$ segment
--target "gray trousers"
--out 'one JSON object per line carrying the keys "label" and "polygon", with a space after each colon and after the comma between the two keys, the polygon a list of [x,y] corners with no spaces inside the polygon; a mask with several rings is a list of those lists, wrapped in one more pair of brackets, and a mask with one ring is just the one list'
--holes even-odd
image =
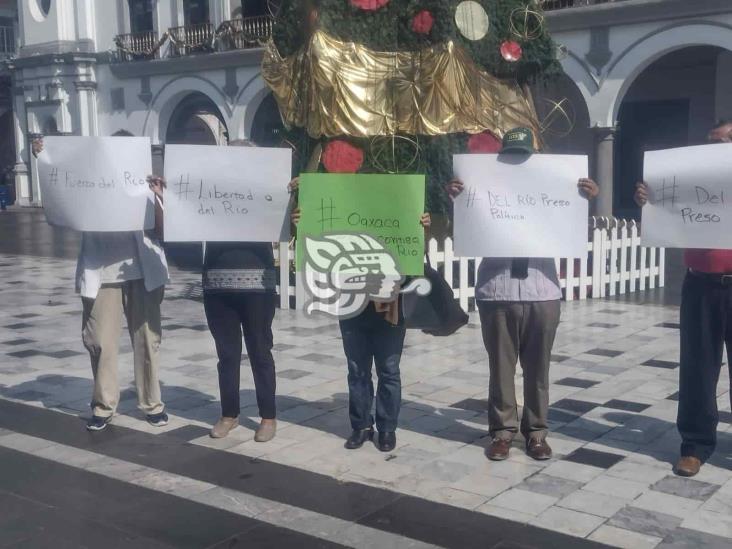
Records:
{"label": "gray trousers", "polygon": [[556,300],[543,302],[500,302],[478,301],[484,344],[489,356],[489,426],[491,437],[512,439],[519,430],[518,410],[515,391],[516,364],[520,361],[523,373],[524,403],[520,429],[525,438],[544,438],[547,432],[549,394],[548,396],[550,357],[560,317],[560,303]]}

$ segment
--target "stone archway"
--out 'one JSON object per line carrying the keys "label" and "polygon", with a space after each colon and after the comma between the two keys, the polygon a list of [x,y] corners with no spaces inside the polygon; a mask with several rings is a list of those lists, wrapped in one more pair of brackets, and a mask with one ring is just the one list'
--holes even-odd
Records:
{"label": "stone archway", "polygon": [[282,141],[282,131],[284,127],[278,106],[273,94],[269,93],[260,103],[253,117],[250,133],[250,139],[260,146],[268,147],[279,146]]}
{"label": "stone archway", "polygon": [[166,143],[175,144],[225,145],[228,140],[228,131],[222,115],[214,102],[204,94],[199,92],[193,92],[181,100],[171,115],[166,133]]}
{"label": "stone archway", "polygon": [[[720,90],[727,85],[721,82],[720,58],[726,50],[713,46],[690,46],[667,53],[646,66],[627,83],[622,99],[616,108],[618,125],[615,147],[615,177],[614,210],[620,217],[631,217],[639,215],[633,201],[635,183],[643,176],[643,154],[648,150],[678,147],[703,143],[710,128],[720,116],[721,101],[717,101]],[[726,110],[732,110],[732,104],[728,104]]]}
{"label": "stone archway", "polygon": [[593,102],[598,109],[603,108],[605,112],[605,121],[608,126],[613,126],[617,118],[624,99],[629,89],[641,74],[658,60],[685,49],[700,46],[711,46],[732,52],[732,27],[724,24],[699,21],[695,23],[675,24],[652,32],[631,44],[613,60],[607,69],[607,74],[603,80],[599,91]]}

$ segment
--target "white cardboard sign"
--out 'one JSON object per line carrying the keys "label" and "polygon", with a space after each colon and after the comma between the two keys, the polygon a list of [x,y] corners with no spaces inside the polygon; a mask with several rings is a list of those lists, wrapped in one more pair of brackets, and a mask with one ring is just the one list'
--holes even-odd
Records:
{"label": "white cardboard sign", "polygon": [[289,198],[287,186],[291,178],[292,152],[287,148],[228,147],[192,145],[168,145],[165,151],[165,175],[167,183],[165,194],[165,241],[192,242],[200,241],[257,242],[279,242],[288,240],[289,230],[288,204]]}
{"label": "white cardboard sign", "polygon": [[465,188],[454,204],[454,230],[456,255],[471,257],[584,257],[587,251],[588,201],[580,194],[577,186],[580,178],[588,176],[588,159],[584,156],[554,155],[509,155],[465,154],[454,156],[454,175],[464,182]]}
{"label": "white cardboard sign", "polygon": [[104,137],[50,136],[43,139],[43,150],[38,157],[38,172],[45,215],[50,224],[69,228],[79,231],[115,232],[149,229],[154,226],[154,197],[145,179],[152,172],[151,157],[151,146],[149,138],[133,137]]}
{"label": "white cardboard sign", "polygon": [[675,248],[719,249],[732,249],[732,144],[715,144],[647,152],[644,161],[644,179],[649,186],[650,196],[642,214],[642,245]]}

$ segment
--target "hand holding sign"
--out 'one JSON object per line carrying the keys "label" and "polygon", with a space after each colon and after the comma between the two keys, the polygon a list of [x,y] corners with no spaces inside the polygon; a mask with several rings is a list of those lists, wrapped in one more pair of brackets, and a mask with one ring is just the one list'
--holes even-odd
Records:
{"label": "hand holding sign", "polygon": [[156,196],[162,200],[164,193],[164,189],[168,186],[164,177],[150,175],[146,178],[150,189]]}

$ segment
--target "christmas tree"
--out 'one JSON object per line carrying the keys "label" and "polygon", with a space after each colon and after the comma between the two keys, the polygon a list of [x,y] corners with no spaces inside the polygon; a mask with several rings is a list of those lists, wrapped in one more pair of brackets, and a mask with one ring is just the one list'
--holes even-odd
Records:
{"label": "christmas tree", "polygon": [[296,151],[297,171],[313,171],[375,173],[424,173],[427,177],[427,202],[430,212],[444,211],[445,197],[442,187],[452,176],[452,154],[467,152],[497,152],[503,133],[518,126],[531,127],[540,141],[541,128],[527,86],[533,80],[551,78],[562,70],[556,59],[556,48],[545,28],[540,0],[284,0],[278,8],[273,41],[268,46],[263,63],[263,76],[274,93],[288,130],[287,139]]}

